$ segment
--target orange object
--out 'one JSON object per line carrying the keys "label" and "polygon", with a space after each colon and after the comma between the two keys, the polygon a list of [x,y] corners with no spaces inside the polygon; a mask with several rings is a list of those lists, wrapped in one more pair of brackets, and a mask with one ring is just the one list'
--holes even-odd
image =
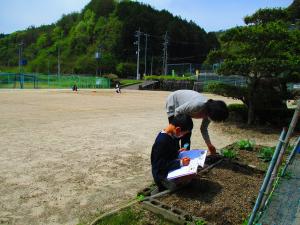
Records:
{"label": "orange object", "polygon": [[182,158],[182,165],[185,166],[189,165],[190,161],[190,158],[186,157]]}

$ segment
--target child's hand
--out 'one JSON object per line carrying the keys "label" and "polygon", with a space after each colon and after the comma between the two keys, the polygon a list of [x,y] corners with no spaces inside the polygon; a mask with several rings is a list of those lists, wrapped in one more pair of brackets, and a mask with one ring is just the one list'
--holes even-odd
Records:
{"label": "child's hand", "polygon": [[179,149],[179,152],[188,151],[189,144],[187,142],[186,145],[185,143],[183,147]]}
{"label": "child's hand", "polygon": [[187,149],[185,148],[181,148],[180,147],[179,152],[187,151]]}
{"label": "child's hand", "polygon": [[181,162],[183,166],[185,166],[189,165],[190,161],[190,158],[186,157],[185,157],[181,159]]}

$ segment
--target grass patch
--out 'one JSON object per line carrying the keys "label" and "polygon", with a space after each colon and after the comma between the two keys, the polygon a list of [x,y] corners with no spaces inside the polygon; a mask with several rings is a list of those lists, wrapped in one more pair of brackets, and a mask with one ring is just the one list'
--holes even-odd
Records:
{"label": "grass patch", "polygon": [[161,217],[150,212],[142,209],[137,205],[130,207],[123,210],[115,214],[108,216],[104,218],[95,225],[108,225],[106,224],[113,225],[176,225],[173,223],[171,223],[165,220]]}
{"label": "grass patch", "polygon": [[142,81],[129,79],[121,79],[120,82],[122,87],[131,85],[138,84],[142,83]]}

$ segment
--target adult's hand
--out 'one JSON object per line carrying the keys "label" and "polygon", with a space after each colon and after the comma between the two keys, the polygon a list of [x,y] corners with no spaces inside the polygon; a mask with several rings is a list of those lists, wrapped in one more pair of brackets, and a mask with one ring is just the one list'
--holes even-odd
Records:
{"label": "adult's hand", "polygon": [[211,144],[206,145],[208,146],[208,150],[210,155],[215,155],[216,153],[216,148]]}

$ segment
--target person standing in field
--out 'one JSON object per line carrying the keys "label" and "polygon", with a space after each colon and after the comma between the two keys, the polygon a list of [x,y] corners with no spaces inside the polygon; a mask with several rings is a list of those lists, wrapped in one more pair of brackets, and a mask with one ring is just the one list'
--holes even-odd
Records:
{"label": "person standing in field", "polygon": [[115,85],[116,93],[121,93],[121,90],[120,83],[118,80]]}
{"label": "person standing in field", "polygon": [[[197,119],[202,119],[200,130],[203,138],[208,148],[209,154],[216,154],[216,148],[211,142],[208,131],[208,127],[211,121],[218,122],[225,121],[229,116],[228,109],[224,101],[216,100],[209,99],[209,100],[198,92],[191,90],[179,90],[174,92],[173,92],[167,97],[166,104],[166,109],[168,117],[169,123],[175,118],[173,117],[180,114],[184,114],[188,115],[192,118]],[[181,138],[181,147],[184,148],[190,149],[191,137],[192,132]],[[189,147],[183,147],[187,145]]]}
{"label": "person standing in field", "polygon": [[77,92],[78,88],[76,84],[74,84],[72,88],[73,91]]}

